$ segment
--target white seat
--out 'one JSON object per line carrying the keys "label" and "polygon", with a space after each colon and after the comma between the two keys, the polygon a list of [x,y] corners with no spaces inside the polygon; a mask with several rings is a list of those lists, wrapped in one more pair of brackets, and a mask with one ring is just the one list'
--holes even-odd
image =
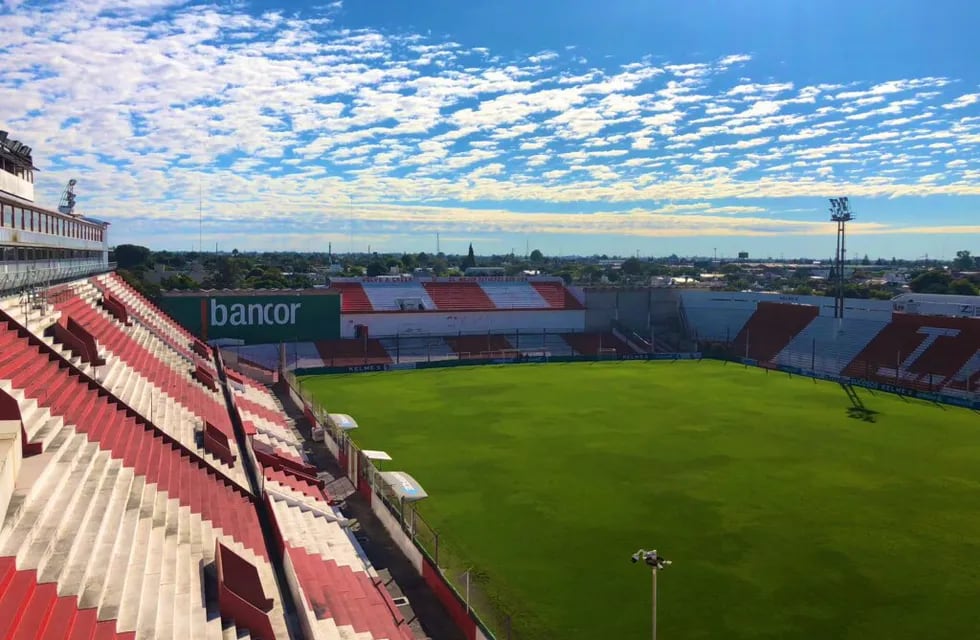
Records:
{"label": "white seat", "polygon": [[529,282],[489,282],[480,282],[482,288],[497,308],[504,309],[544,309],[551,308],[549,304]]}

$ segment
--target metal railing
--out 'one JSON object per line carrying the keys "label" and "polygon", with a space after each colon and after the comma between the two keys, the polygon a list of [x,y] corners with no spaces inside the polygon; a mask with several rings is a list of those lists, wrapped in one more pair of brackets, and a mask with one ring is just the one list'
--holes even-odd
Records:
{"label": "metal railing", "polygon": [[107,263],[99,259],[81,259],[77,260],[50,260],[0,263],[0,293],[17,291],[26,287],[45,286],[110,271],[115,268],[115,263]]}

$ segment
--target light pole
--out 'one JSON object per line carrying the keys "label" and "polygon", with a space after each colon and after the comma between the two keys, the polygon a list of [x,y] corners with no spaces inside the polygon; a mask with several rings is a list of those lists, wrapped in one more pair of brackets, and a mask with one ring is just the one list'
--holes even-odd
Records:
{"label": "light pole", "polygon": [[656,640],[657,636],[657,616],[656,612],[657,604],[657,573],[673,562],[666,559],[659,555],[656,550],[649,550],[640,549],[631,556],[631,562],[635,564],[641,560],[651,568],[652,582],[652,639]]}

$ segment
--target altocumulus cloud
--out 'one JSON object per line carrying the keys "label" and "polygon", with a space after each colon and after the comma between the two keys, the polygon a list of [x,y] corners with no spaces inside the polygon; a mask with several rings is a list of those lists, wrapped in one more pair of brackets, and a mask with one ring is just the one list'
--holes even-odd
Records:
{"label": "altocumulus cloud", "polygon": [[[199,192],[206,191],[208,214],[231,239],[254,228],[280,239],[281,248],[305,245],[301,237],[334,239],[341,224],[382,225],[389,237],[418,232],[591,234],[653,236],[816,234],[825,230],[799,218],[780,219],[781,199],[847,194],[856,197],[978,196],[978,94],[964,92],[956,77],[897,78],[872,84],[846,77],[840,85],[802,85],[791,78],[753,77],[753,58],[740,52],[710,60],[592,62],[576,51],[542,51],[510,57],[419,34],[344,28],[338,2],[313,15],[253,10],[246,4],[198,5],[176,0],[97,0],[59,3],[7,2],[0,11],[0,110],[3,127],[36,149],[42,199],[54,200],[67,177],[81,177],[85,210],[150,237],[153,220],[179,222],[198,218]],[[855,225],[854,233],[977,233],[976,226],[911,226],[880,219]]]}

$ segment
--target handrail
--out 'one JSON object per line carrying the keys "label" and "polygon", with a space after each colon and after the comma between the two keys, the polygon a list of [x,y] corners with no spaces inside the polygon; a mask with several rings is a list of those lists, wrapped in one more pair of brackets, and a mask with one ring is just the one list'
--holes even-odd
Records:
{"label": "handrail", "polygon": [[343,527],[348,525],[356,521],[355,519],[340,517],[333,513],[327,511],[279,491],[266,484],[265,491],[291,506],[307,510],[324,517],[330,522],[334,522]]}

